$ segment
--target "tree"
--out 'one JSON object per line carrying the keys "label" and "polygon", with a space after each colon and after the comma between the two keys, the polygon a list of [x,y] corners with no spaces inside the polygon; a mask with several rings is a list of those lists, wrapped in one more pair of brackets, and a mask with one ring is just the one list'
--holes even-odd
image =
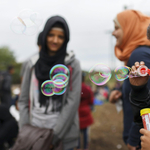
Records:
{"label": "tree", "polygon": [[0,47],[0,70],[6,70],[7,68],[7,66],[12,65],[14,65],[16,62],[16,60],[13,52],[8,49],[10,48],[6,47],[2,47],[1,49]]}
{"label": "tree", "polygon": [[6,68],[10,65],[14,66],[15,73],[13,74],[12,79],[13,84],[17,84],[20,83],[20,73],[21,65],[22,65],[21,63],[17,63],[16,58],[14,52],[9,49],[9,47],[1,47],[0,50],[0,70],[3,71],[8,69]]}

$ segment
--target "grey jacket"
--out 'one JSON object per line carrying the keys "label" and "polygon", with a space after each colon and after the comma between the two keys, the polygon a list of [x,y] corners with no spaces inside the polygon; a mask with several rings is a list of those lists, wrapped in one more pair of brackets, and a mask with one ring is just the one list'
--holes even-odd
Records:
{"label": "grey jacket", "polygon": [[[64,144],[64,148],[67,149],[73,148],[73,147],[77,146],[77,142],[79,135],[79,128],[78,111],[78,107],[80,102],[81,88],[81,70],[79,61],[76,59],[74,54],[71,50],[71,52],[67,53],[65,60],[65,65],[70,65],[73,70],[71,75],[70,76],[71,80],[68,84],[67,89],[63,97],[63,103],[61,111],[58,117],[58,119],[56,125],[54,129],[55,138],[53,140],[54,144],[57,140],[58,139],[62,139]],[[19,123],[21,128],[24,124],[30,123],[29,106],[29,97],[32,103],[32,97],[31,95],[32,91],[30,91],[30,87],[31,81],[30,83],[31,77],[32,67],[34,67],[34,65],[38,58],[36,55],[33,60],[32,57],[28,62],[23,78],[22,84],[21,87],[21,94],[19,100],[20,119]],[[71,91],[71,87],[72,85],[72,89]]]}

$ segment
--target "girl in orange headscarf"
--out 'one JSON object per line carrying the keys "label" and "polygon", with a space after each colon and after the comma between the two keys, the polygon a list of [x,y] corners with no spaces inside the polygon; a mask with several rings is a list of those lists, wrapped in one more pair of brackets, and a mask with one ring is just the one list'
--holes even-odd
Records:
{"label": "girl in orange headscarf", "polygon": [[[132,67],[137,60],[139,62],[144,61],[146,65],[146,66],[150,68],[150,42],[147,38],[146,34],[148,25],[150,24],[150,17],[147,16],[138,11],[132,10],[126,10],[118,14],[114,20],[115,28],[112,34],[116,38],[115,53],[116,56],[119,60],[124,62],[124,66],[125,65],[129,67]],[[129,79],[126,79],[123,84],[122,89],[121,91],[117,90],[112,91],[110,95],[109,100],[112,104],[118,101],[118,99],[122,98],[123,102],[124,120],[124,128],[123,137],[124,141],[127,145],[129,150],[136,150],[137,147],[140,147],[140,139],[139,126],[134,123],[133,120],[133,115],[129,99],[129,94],[131,89],[129,81]],[[150,88],[150,80],[148,84],[149,90]]]}

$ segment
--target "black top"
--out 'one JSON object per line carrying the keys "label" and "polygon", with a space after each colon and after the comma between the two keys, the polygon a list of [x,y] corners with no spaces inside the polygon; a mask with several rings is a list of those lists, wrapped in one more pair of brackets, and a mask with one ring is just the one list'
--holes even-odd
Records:
{"label": "black top", "polygon": [[[130,87],[129,79],[126,79],[123,84],[122,90],[123,96],[122,95],[123,100],[123,104],[124,120],[124,125],[123,138],[126,144],[127,143],[128,143],[133,146],[137,146],[140,142],[140,138],[141,134],[139,133],[140,127],[136,124],[134,123],[133,112],[130,102],[129,98],[129,94],[131,90],[131,85]],[[141,62],[139,61],[144,61],[146,66],[149,68],[150,68],[150,48],[146,46],[141,46],[137,48],[136,48],[132,53],[129,59],[127,66],[132,67],[136,61]],[[150,79],[148,82],[148,87],[150,90]]]}
{"label": "black top", "polygon": [[140,126],[141,127],[143,127],[142,118],[140,115],[140,110],[146,108],[150,108],[150,92],[147,86],[147,84],[146,84],[142,86],[135,86],[131,85],[132,90],[131,91],[130,96],[130,100],[133,111],[134,117],[134,122]]}
{"label": "black top", "polygon": [[8,107],[4,105],[0,105],[0,123],[6,122],[7,121],[11,119],[14,119],[11,114],[10,115],[9,108]]}

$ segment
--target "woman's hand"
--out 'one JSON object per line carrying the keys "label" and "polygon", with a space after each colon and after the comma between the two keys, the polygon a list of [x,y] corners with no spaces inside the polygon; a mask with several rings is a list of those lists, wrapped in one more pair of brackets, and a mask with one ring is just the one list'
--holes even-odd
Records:
{"label": "woman's hand", "polygon": [[145,64],[142,60],[139,64],[139,62],[135,62],[135,64],[136,65],[132,66],[132,70],[130,72],[129,77],[130,84],[135,86],[139,86],[143,85],[147,83],[149,78],[149,77],[148,73],[147,76],[132,77],[130,77],[130,74],[132,76],[133,75],[134,76],[136,74],[137,70],[140,66],[144,66]]}
{"label": "woman's hand", "polygon": [[122,95],[122,91],[121,93],[119,90],[115,90],[111,92],[109,98],[109,102],[112,103],[116,103]]}
{"label": "woman's hand", "polygon": [[140,137],[142,138],[140,138],[141,140],[141,148],[142,146],[141,150],[150,150],[150,131],[149,131],[145,129],[140,129],[140,133],[144,135]]}

